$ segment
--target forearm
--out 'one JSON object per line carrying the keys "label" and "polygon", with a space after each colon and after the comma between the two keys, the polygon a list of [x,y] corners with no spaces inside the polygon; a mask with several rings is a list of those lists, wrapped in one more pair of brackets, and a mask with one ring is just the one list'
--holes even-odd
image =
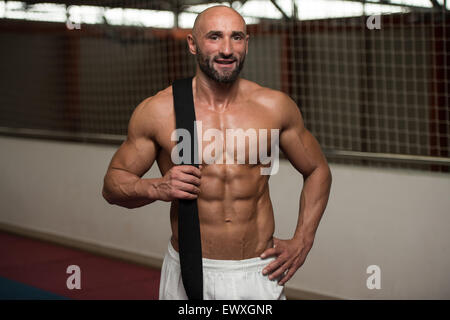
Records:
{"label": "forearm", "polygon": [[315,169],[310,175],[306,177],[300,199],[300,203],[299,216],[294,238],[305,243],[307,245],[312,246],[316,231],[327,204],[330,192],[332,177],[327,163]]}
{"label": "forearm", "polygon": [[110,170],[105,177],[103,190],[102,192],[103,196],[108,203],[114,204],[128,208],[137,208],[151,203],[159,199],[159,194],[157,188],[161,178],[147,179],[143,179],[135,175],[125,171],[116,169],[110,169]]}

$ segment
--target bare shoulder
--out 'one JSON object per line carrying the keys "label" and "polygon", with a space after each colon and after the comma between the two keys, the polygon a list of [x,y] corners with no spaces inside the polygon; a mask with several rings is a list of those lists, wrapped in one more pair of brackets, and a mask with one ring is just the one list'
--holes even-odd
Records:
{"label": "bare shoulder", "polygon": [[154,95],[143,100],[135,109],[130,119],[128,131],[129,136],[132,135],[154,137],[155,133],[160,129],[163,121],[167,121],[173,113],[173,106],[172,87],[171,86],[160,91]]}
{"label": "bare shoulder", "polygon": [[135,112],[139,112],[141,116],[150,117],[159,117],[164,116],[168,111],[169,113],[172,105],[173,107],[172,86],[160,91],[153,96],[149,97],[144,100],[136,107]]}
{"label": "bare shoulder", "polygon": [[253,104],[254,103],[262,107],[274,117],[280,121],[281,126],[285,126],[289,124],[289,122],[296,121],[302,121],[301,113],[296,103],[289,95],[281,91],[261,86],[252,81],[245,80],[244,87],[246,87],[249,93],[249,98]]}

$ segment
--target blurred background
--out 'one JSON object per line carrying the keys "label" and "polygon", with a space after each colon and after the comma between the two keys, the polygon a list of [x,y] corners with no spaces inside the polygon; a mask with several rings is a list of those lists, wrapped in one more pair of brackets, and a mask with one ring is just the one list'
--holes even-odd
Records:
{"label": "blurred background", "polygon": [[[249,50],[242,76],[265,86],[285,92],[297,102],[308,128],[320,142],[333,173],[333,184],[329,204],[317,233],[314,246],[305,264],[287,285],[288,297],[295,299],[333,298],[342,299],[450,299],[449,227],[450,223],[450,82],[449,78],[450,4],[445,0],[346,0],[264,0],[230,1],[175,0],[169,1],[58,0],[54,1],[0,1],[0,115],[1,185],[0,230],[66,245],[159,268],[170,236],[168,203],[158,203],[132,210],[108,205],[101,196],[103,178],[112,155],[125,138],[130,114],[141,101],[170,85],[173,80],[195,74],[195,60],[187,50],[186,38],[197,14],[209,6],[220,4],[232,6],[245,18],[250,36]],[[276,237],[291,238],[297,220],[302,178],[286,160],[281,160],[279,173],[271,178],[270,185],[276,220]],[[4,244],[1,253],[0,275],[12,278],[17,267],[8,263],[10,248]],[[372,265],[380,266],[381,289],[369,289],[367,268]],[[144,177],[160,176],[155,165]]]}

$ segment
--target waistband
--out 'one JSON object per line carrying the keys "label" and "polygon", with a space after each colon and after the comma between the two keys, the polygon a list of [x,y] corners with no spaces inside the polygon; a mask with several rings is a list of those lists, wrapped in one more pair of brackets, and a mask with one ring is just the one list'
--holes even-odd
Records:
{"label": "waistband", "polygon": [[[239,271],[249,271],[253,272],[254,271],[261,272],[263,268],[267,266],[271,261],[275,260],[275,257],[271,257],[263,259],[259,257],[247,259],[241,260],[223,260],[203,258],[202,259],[203,270],[206,271],[228,272]],[[173,247],[169,240],[168,251],[168,257],[173,260],[179,264],[179,254]]]}

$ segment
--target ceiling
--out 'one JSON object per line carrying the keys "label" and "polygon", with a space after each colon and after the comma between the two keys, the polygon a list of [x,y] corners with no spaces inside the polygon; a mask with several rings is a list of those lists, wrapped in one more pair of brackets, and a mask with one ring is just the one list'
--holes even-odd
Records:
{"label": "ceiling", "polygon": [[206,4],[214,2],[224,2],[228,3],[231,1],[215,0],[217,1],[194,0],[127,0],[129,1],[121,0],[21,0],[30,5],[41,3],[47,3],[64,4],[68,6],[73,5],[87,5],[107,7],[116,8],[132,8],[141,9],[164,10],[173,10],[176,8],[181,9],[182,7],[202,4]]}
{"label": "ceiling", "polygon": [[[183,8],[196,5],[221,2],[222,3],[230,3],[237,2],[244,3],[248,0],[232,1],[234,0],[215,0],[211,1],[203,0],[23,0],[21,1],[31,5],[39,3],[51,3],[71,5],[88,5],[117,8],[132,8],[143,9],[179,11],[183,10]],[[397,2],[398,3],[393,3],[389,0],[344,0],[347,1],[382,4],[398,5],[403,6]],[[429,0],[433,7],[442,7],[442,5],[436,0]],[[405,7],[417,7],[415,6],[406,4]],[[270,0],[271,2],[276,4],[276,0]]]}

